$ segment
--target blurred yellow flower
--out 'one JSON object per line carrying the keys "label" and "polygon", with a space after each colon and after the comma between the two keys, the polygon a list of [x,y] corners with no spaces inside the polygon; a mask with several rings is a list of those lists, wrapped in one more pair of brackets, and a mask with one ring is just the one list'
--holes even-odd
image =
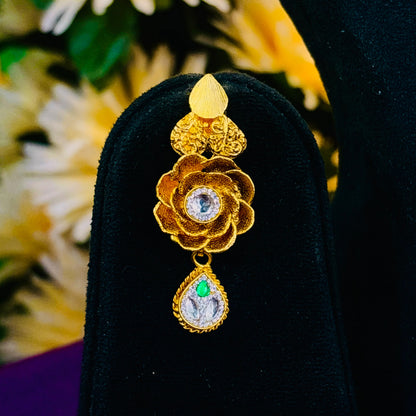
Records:
{"label": "blurred yellow flower", "polygon": [[[99,92],[85,81],[78,90],[62,84],[55,85],[51,99],[39,114],[39,123],[48,135],[51,145],[27,144],[24,147],[25,158],[21,161],[25,173],[24,186],[30,190],[35,204],[44,205],[53,222],[55,231],[62,233],[69,231],[73,240],[83,242],[89,239],[94,187],[99,157],[106,138],[114,123],[123,110],[138,96],[156,84],[171,76],[174,66],[174,57],[164,45],[154,51],[154,56],[150,59],[136,46],[131,62],[127,70],[127,80],[119,76],[104,92]],[[190,55],[185,67],[188,71],[203,72],[205,65],[205,55]]]}
{"label": "blurred yellow flower", "polygon": [[59,238],[54,238],[50,253],[43,255],[40,259],[40,264],[48,274],[48,279],[32,276],[31,285],[17,292],[13,300],[16,304],[24,306],[28,313],[20,314],[13,314],[3,317],[1,323],[6,329],[6,337],[0,344],[0,357],[6,361],[14,361],[29,356],[41,353],[56,347],[71,343],[82,338],[85,312],[85,301],[88,254]]}
{"label": "blurred yellow flower", "polygon": [[257,72],[266,72],[273,73],[284,72],[290,85],[302,89],[305,96],[304,104],[306,108],[313,109],[319,104],[318,97],[327,101],[326,93],[313,60],[295,27],[283,8],[278,1],[262,0],[235,0],[235,9],[228,14],[224,14],[221,20],[215,20],[214,25],[229,38],[217,38],[213,44],[229,53],[235,65],[240,68]]}
{"label": "blurred yellow flower", "polygon": [[[329,178],[327,182],[328,190],[329,193],[334,193],[336,190],[338,186],[338,174],[335,174]],[[339,166],[339,151],[337,148],[332,154],[330,160],[333,166],[338,170]]]}
{"label": "blurred yellow flower", "polygon": [[0,269],[0,283],[10,277],[20,276],[26,273],[31,265],[48,249],[49,243],[49,239],[48,235],[51,225],[49,220],[42,208],[33,206],[27,191],[22,188],[22,178],[16,167],[2,172],[0,187],[0,259],[3,259],[3,263]]}
{"label": "blurred yellow flower", "polygon": [[0,167],[13,162],[20,156],[20,147],[17,140],[18,136],[33,130],[39,130],[37,119],[39,108],[43,106],[49,98],[52,86],[57,82],[48,74],[47,69],[51,64],[60,60],[57,55],[37,50],[30,50],[26,54],[20,61],[13,64],[8,68],[8,75],[0,87],[0,106],[2,110],[0,113]]}
{"label": "blurred yellow flower", "polygon": [[[59,35],[66,31],[71,24],[78,12],[83,7],[87,0],[54,0],[53,2],[43,14],[41,22],[41,30],[44,32],[51,32],[55,35]],[[138,11],[147,15],[152,15],[155,10],[155,0],[131,0],[131,2]],[[113,3],[114,0],[92,0],[92,9],[95,14],[100,15],[104,14],[109,6]],[[217,8],[223,12],[227,12],[231,9],[228,0],[201,0]],[[196,6],[200,4],[200,0],[184,0],[189,6]]]}
{"label": "blurred yellow flower", "polygon": [[328,193],[333,193],[336,191],[338,184],[338,175],[332,175],[327,181],[327,185]]}
{"label": "blurred yellow flower", "polygon": [[331,162],[334,166],[338,168],[339,166],[339,149],[335,150],[331,156]]}
{"label": "blurred yellow flower", "polygon": [[2,40],[9,37],[22,35],[32,30],[36,30],[39,24],[40,13],[30,0],[2,0],[0,4],[0,40]]}
{"label": "blurred yellow flower", "polygon": [[323,159],[327,176],[327,186],[328,192],[330,196],[336,191],[338,184],[339,153],[338,149],[334,149],[334,145],[317,130],[313,130],[313,134],[315,138]]}

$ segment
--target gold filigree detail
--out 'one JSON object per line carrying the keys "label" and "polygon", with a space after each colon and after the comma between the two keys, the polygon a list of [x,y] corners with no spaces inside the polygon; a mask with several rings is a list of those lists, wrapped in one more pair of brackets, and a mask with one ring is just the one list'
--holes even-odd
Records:
{"label": "gold filigree detail", "polygon": [[201,154],[206,151],[210,151],[215,155],[219,155],[232,158],[236,157],[246,149],[247,143],[244,134],[233,121],[224,115],[211,119],[203,119],[191,112],[181,119],[175,126],[171,133],[171,145],[176,152],[182,155],[197,153]]}
{"label": "gold filigree detail", "polygon": [[243,133],[231,119],[223,115],[213,120],[210,126],[210,131],[207,136],[208,147],[214,155],[220,155],[232,158],[236,157],[246,149],[247,143],[246,139]]}
{"label": "gold filigree detail", "polygon": [[[173,299],[173,304],[172,302],[174,316],[178,319],[180,323],[184,328],[193,333],[203,333],[212,331],[218,328],[225,320],[229,311],[227,294],[209,265],[198,265],[182,283],[178,289]],[[224,309],[219,320],[216,320],[214,324],[207,327],[199,327],[187,320],[181,310],[181,306],[183,298],[187,291],[201,275],[205,275],[213,282],[221,297],[224,304]]]}
{"label": "gold filigree detail", "polygon": [[232,120],[225,116],[224,112],[228,104],[228,98],[223,88],[215,79],[212,75],[207,74],[197,82],[191,92],[189,99],[190,106],[192,111],[183,117],[175,126],[171,133],[171,144],[174,150],[181,155],[192,154],[196,153],[201,154],[206,151],[210,151],[215,155],[225,156],[233,159],[246,149],[246,139],[243,133]]}
{"label": "gold filigree detail", "polygon": [[208,122],[203,122],[205,121],[194,114],[195,113],[190,112],[177,123],[172,131],[170,136],[172,148],[181,155],[193,154],[194,153],[201,154],[206,150],[207,144],[207,138],[204,130],[208,127]]}

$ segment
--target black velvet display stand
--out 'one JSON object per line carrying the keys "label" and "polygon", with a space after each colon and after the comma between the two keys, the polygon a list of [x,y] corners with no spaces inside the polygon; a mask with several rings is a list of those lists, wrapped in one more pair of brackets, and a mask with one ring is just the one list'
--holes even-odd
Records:
{"label": "black velvet display stand", "polygon": [[152,211],[156,203],[155,186],[160,176],[171,169],[178,157],[170,145],[170,133],[176,122],[189,112],[188,96],[199,75],[180,76],[162,83],[135,101],[119,119],[108,138],[101,159],[96,188],[91,245],[87,314],[81,392],[80,415],[101,416],[210,414],[215,415],[355,415],[354,404],[339,311],[334,271],[332,234],[323,166],[314,138],[301,118],[289,103],[276,92],[248,76],[224,73],[215,75],[229,97],[228,115],[246,135],[249,147],[235,161],[254,181],[256,192],[253,204],[256,214],[255,224],[249,232],[238,237],[234,246],[226,252],[213,256],[212,268],[228,293],[230,313],[221,328],[206,334],[191,334],[182,328],[172,313],[172,298],[181,283],[194,267],[189,252],[183,250],[159,229]]}
{"label": "black velvet display stand", "polygon": [[416,415],[416,5],[416,1],[354,0],[282,0],[315,59],[325,85],[333,109],[340,150],[340,164],[339,185],[333,205],[338,269],[342,284],[345,324],[360,415]]}

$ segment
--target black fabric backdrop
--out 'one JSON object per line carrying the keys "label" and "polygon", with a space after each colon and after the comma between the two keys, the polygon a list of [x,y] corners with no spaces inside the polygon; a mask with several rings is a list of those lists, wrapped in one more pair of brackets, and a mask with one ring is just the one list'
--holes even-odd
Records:
{"label": "black fabric backdrop", "polygon": [[360,414],[365,415],[416,415],[416,126],[416,1],[356,0],[281,0],[294,21],[316,61],[333,108],[340,151],[339,185],[333,205],[338,268],[342,289],[345,323]]}
{"label": "black fabric backdrop", "polygon": [[334,270],[332,234],[323,166],[316,144],[306,125],[291,105],[276,92],[247,76],[226,73],[216,75],[230,99],[227,115],[246,133],[248,148],[235,162],[253,178],[257,193],[253,203],[257,220],[251,230],[238,238],[234,246],[225,253],[214,255],[212,267],[228,293],[230,308],[229,316],[219,330],[201,335],[188,333],[179,325],[171,310],[172,298],[181,282],[193,269],[190,253],[183,250],[159,229],[151,211],[156,202],[155,186],[160,176],[171,169],[178,156],[170,147],[169,134],[176,122],[188,112],[188,95],[199,75],[182,76],[164,82],[134,102],[116,123],[105,146],[100,163],[94,205],[85,343],[81,392],[80,415],[197,414],[260,414],[299,415],[355,415],[347,359],[341,327]]}

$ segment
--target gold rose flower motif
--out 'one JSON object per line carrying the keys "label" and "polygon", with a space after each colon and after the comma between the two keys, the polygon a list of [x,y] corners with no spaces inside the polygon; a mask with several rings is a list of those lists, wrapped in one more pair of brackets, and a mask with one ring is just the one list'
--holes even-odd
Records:
{"label": "gold rose flower motif", "polygon": [[154,209],[155,216],[163,232],[171,234],[171,238],[186,250],[210,252],[222,252],[233,246],[237,235],[245,232],[250,229],[254,222],[254,211],[250,205],[254,195],[254,185],[249,176],[242,172],[231,159],[220,156],[215,156],[209,159],[199,154],[189,154],[181,157],[174,166],[172,170],[161,177],[156,188],[159,201]]}

